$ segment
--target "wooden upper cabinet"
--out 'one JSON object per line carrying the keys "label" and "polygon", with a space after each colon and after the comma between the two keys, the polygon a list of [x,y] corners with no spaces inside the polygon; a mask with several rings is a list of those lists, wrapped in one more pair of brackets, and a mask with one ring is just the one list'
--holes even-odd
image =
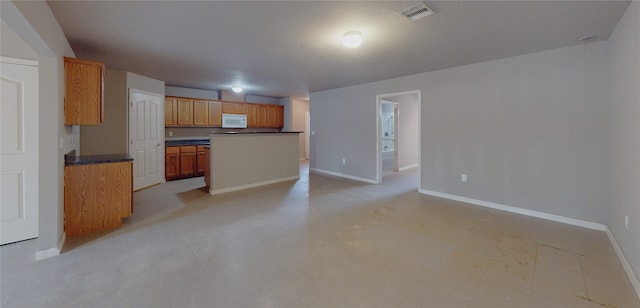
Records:
{"label": "wooden upper cabinet", "polygon": [[267,125],[267,127],[277,127],[277,113],[278,109],[276,105],[268,105]]}
{"label": "wooden upper cabinet", "polygon": [[222,113],[233,114],[246,114],[247,112],[247,105],[246,103],[234,102],[222,102]]}
{"label": "wooden upper cabinet", "polygon": [[222,125],[222,103],[218,101],[209,101],[208,104],[208,126],[219,127],[223,126]]}
{"label": "wooden upper cabinet", "polygon": [[64,101],[65,119],[65,125],[101,125],[104,119],[103,81],[104,77],[105,67],[104,63],[93,61],[75,59],[64,57],[65,81],[65,97]]}
{"label": "wooden upper cabinet", "polygon": [[173,97],[165,97],[165,126],[176,126],[177,124],[177,98]]}
{"label": "wooden upper cabinet", "polygon": [[193,125],[196,126],[208,126],[208,101],[204,100],[194,100],[193,103]]}
{"label": "wooden upper cabinet", "polygon": [[247,104],[247,126],[250,127],[258,127],[258,105],[256,104]]}
{"label": "wooden upper cabinet", "polygon": [[268,127],[268,112],[269,106],[267,105],[257,105],[258,116],[257,117],[258,125],[256,126],[261,127]]}
{"label": "wooden upper cabinet", "polygon": [[284,106],[278,105],[276,107],[276,127],[281,128],[283,128],[284,124]]}
{"label": "wooden upper cabinet", "polygon": [[180,126],[193,126],[193,99],[179,98],[177,100],[178,113],[177,111],[178,118],[177,116],[177,124]]}

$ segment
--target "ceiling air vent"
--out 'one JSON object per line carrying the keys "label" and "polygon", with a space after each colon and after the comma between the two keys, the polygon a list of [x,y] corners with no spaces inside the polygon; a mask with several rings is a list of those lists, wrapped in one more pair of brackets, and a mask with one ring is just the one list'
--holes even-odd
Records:
{"label": "ceiling air vent", "polygon": [[411,20],[414,21],[418,20],[431,15],[435,14],[435,12],[428,6],[423,2],[421,2],[409,8],[402,11],[401,14],[402,14]]}

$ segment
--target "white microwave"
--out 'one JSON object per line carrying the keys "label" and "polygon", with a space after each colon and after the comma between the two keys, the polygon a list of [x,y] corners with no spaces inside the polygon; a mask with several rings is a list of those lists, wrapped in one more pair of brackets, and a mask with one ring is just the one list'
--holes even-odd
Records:
{"label": "white microwave", "polygon": [[224,114],[223,112],[222,117],[222,128],[247,128],[247,118],[246,114]]}

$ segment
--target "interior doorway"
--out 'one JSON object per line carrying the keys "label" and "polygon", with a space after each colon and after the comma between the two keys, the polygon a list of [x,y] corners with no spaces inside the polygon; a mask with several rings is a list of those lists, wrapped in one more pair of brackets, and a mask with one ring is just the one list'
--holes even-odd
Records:
{"label": "interior doorway", "polygon": [[384,177],[390,175],[394,172],[399,172],[414,168],[419,168],[420,156],[420,120],[419,120],[421,100],[421,94],[419,90],[385,94],[377,96],[377,164],[378,168],[377,173],[377,182],[382,183]]}

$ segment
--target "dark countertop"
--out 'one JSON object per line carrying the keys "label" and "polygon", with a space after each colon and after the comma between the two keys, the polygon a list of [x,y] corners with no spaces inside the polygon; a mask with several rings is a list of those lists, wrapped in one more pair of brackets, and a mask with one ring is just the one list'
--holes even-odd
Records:
{"label": "dark countertop", "polygon": [[165,140],[165,146],[179,146],[198,145],[209,145],[210,143],[210,139],[206,138],[208,139],[187,140]]}
{"label": "dark countertop", "polygon": [[129,154],[125,153],[110,154],[94,155],[87,155],[75,156],[75,150],[70,152],[64,156],[65,160],[65,166],[82,165],[94,164],[109,163],[121,162],[132,161],[134,160]]}

